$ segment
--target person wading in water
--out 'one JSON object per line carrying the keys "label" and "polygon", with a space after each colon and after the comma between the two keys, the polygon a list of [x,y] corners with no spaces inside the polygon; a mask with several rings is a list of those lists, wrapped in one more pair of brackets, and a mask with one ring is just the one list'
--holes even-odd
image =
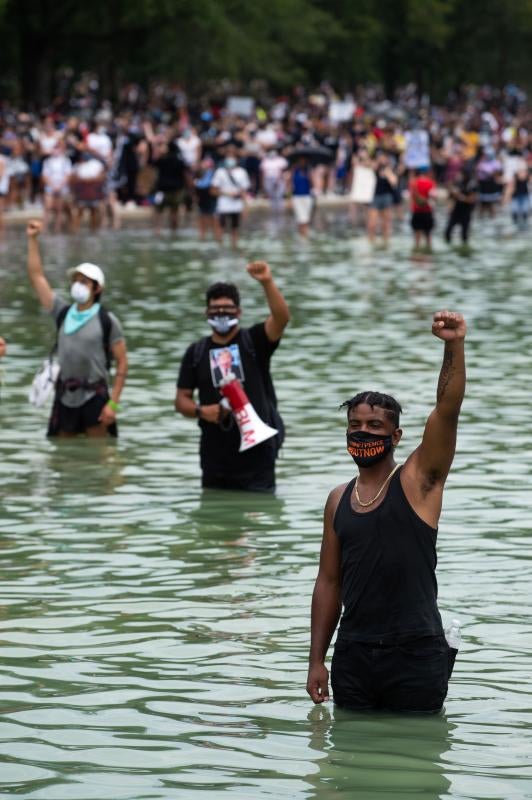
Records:
{"label": "person wading in water", "polygon": [[311,639],[307,691],[315,704],[329,699],[328,671],[325,665],[326,653],[344,606],[332,661],[331,676],[335,704],[352,709],[385,709],[393,711],[436,712],[443,706],[456,653],[446,642],[437,605],[436,542],[444,485],[454,457],[458,420],[465,389],[464,339],[467,325],[460,314],[443,310],[434,315],[431,332],[446,343],[438,385],[436,405],[427,421],[421,442],[402,465],[395,463],[394,452],[403,434],[398,419],[402,408],[394,398],[377,392],[362,392],[343,404],[347,409],[347,448],[359,468],[358,476],[330,492],[325,508],[320,564],[312,601]]}

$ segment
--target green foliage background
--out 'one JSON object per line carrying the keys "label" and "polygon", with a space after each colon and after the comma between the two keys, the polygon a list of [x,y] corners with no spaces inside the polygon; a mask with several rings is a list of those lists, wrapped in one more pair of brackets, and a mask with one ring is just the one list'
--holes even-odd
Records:
{"label": "green foliage background", "polygon": [[113,97],[120,82],[131,80],[145,83],[154,78],[173,79],[198,92],[210,79],[228,78],[246,83],[258,79],[266,81],[276,90],[286,89],[298,82],[311,85],[325,78],[341,90],[366,81],[383,82],[388,90],[412,80],[436,97],[465,82],[503,84],[510,80],[526,85],[531,84],[532,22],[532,0],[252,0],[46,0],[0,0],[0,96],[32,106],[47,104],[53,96],[56,69],[68,66],[77,71],[90,69],[99,72],[106,96]]}

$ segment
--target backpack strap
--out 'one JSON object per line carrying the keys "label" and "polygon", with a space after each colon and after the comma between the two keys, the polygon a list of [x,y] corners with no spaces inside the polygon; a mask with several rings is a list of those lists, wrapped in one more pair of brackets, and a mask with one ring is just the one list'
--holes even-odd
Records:
{"label": "backpack strap", "polygon": [[104,306],[100,305],[99,311],[98,313],[103,333],[103,344],[105,355],[107,372],[109,371],[111,366],[112,356],[110,340],[112,325],[112,321],[109,313]]}
{"label": "backpack strap", "polygon": [[242,328],[241,331],[241,340],[244,350],[256,362],[256,353],[253,341],[248,328]]}
{"label": "backpack strap", "polygon": [[58,332],[60,328],[64,321],[68,311],[70,307],[71,306],[67,304],[62,307],[59,312],[56,321],[56,326]]}
{"label": "backpack strap", "polygon": [[[98,313],[103,335],[103,342],[106,364],[106,369],[109,371],[111,365],[112,355],[110,343],[110,339],[112,326],[112,321],[109,313],[105,307],[101,305]],[[65,305],[60,310],[56,319],[56,328],[57,332],[55,344],[52,350],[52,355],[57,352],[58,346],[58,337],[59,331],[64,322],[69,309],[71,305]]]}
{"label": "backpack strap", "polygon": [[58,350],[58,343],[59,331],[64,322],[65,318],[70,307],[70,305],[64,305],[60,310],[56,319],[56,337],[55,342],[50,352],[50,358],[51,360]]}
{"label": "backpack strap", "polygon": [[243,191],[243,187],[237,182],[230,169],[226,168],[225,167],[225,171],[229,179],[233,186],[241,191]]}
{"label": "backpack strap", "polygon": [[198,368],[199,364],[207,350],[210,340],[211,336],[206,336],[199,340],[194,343],[193,358],[193,364],[194,370]]}

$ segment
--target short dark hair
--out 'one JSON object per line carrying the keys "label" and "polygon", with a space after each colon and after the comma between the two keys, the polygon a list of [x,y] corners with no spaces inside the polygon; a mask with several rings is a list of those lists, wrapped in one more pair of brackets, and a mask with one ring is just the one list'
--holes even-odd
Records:
{"label": "short dark hair", "polygon": [[372,407],[376,407],[384,409],[389,419],[394,423],[395,427],[399,427],[402,408],[396,399],[389,395],[378,392],[370,391],[365,391],[357,394],[340,405],[340,409],[347,408],[347,415],[349,415],[350,410],[363,403],[365,403]]}
{"label": "short dark hair", "polygon": [[240,308],[240,297],[238,289],[235,284],[224,282],[216,282],[209,287],[206,292],[206,303],[208,307],[211,300],[227,297],[233,300],[236,307]]}

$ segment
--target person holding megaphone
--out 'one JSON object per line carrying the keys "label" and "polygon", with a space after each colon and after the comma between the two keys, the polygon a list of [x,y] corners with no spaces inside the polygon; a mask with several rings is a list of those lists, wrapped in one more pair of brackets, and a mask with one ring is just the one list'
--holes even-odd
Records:
{"label": "person holding megaphone", "polygon": [[202,487],[267,492],[275,490],[275,462],[284,434],[284,426],[278,411],[275,391],[270,371],[270,361],[290,319],[289,307],[273,278],[269,265],[262,260],[247,264],[247,273],[261,284],[270,312],[265,321],[244,329],[240,324],[241,314],[239,289],[233,283],[219,282],[212,285],[206,291],[206,318],[212,333],[191,344],[184,354],[178,375],[175,409],[184,416],[197,420],[201,430],[200,455]]}

